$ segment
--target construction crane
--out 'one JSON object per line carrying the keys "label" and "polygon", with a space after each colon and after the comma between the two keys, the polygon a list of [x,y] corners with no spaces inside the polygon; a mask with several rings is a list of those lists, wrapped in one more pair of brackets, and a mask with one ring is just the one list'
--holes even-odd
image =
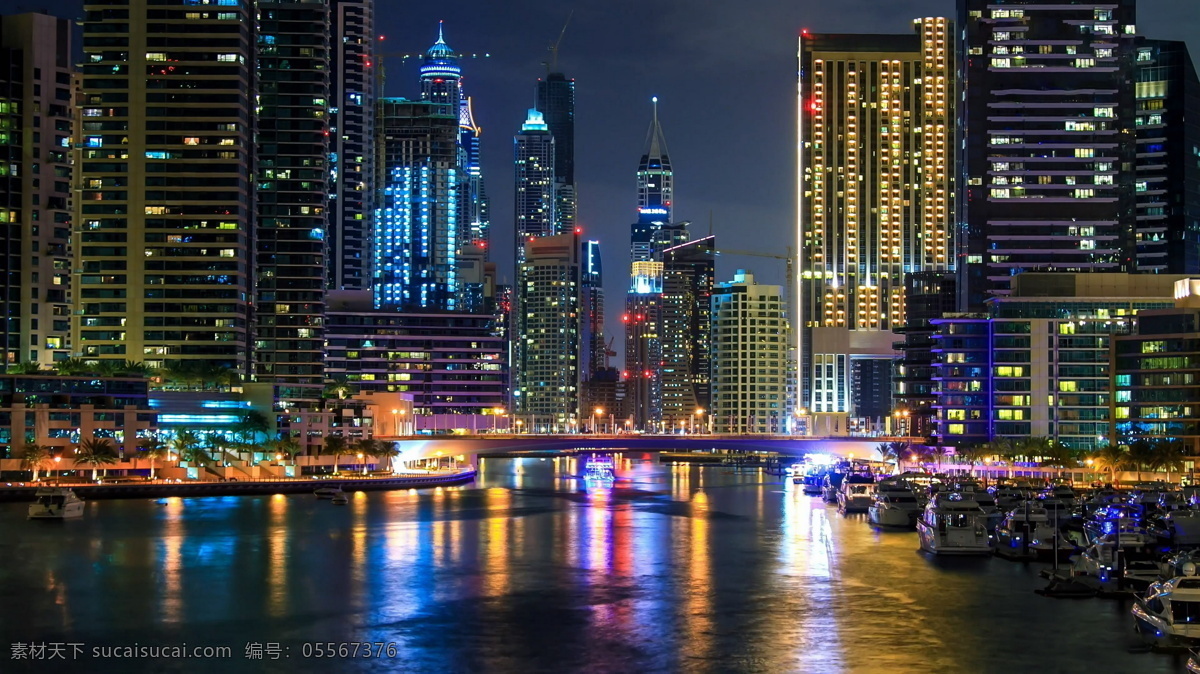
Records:
{"label": "construction crane", "polygon": [[547,74],[549,74],[557,72],[557,65],[559,49],[565,35],[566,30],[573,15],[575,9],[572,9],[567,18],[556,42],[548,48],[551,54],[551,59],[543,64],[547,67]]}
{"label": "construction crane", "polygon": [[[717,255],[738,255],[781,260],[785,260],[786,276],[785,299],[789,312],[798,313],[799,309],[793,305],[795,277],[793,250],[790,246],[785,248],[786,254],[782,255],[750,251],[727,249],[723,248],[713,251]],[[793,327],[797,325],[798,315],[788,315],[788,324]]]}

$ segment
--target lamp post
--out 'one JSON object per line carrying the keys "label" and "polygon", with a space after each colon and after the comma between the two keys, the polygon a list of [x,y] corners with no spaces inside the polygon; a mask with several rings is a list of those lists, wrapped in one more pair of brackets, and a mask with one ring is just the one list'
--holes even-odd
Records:
{"label": "lamp post", "polygon": [[521,433],[521,428],[524,422],[519,419],[514,420],[514,424],[516,428],[516,433],[519,434]]}
{"label": "lamp post", "polygon": [[680,433],[681,435],[685,434],[686,430],[687,422],[682,420],[679,422],[680,428]]}
{"label": "lamp post", "polygon": [[[703,408],[697,408],[695,411],[694,416],[692,420],[692,434],[696,434],[696,421],[701,419],[705,411]],[[703,423],[701,421],[700,427],[703,432]]]}
{"label": "lamp post", "polygon": [[361,467],[361,471],[363,475],[366,475],[366,464],[364,458],[365,458],[362,452],[357,453],[357,458],[359,459]]}
{"label": "lamp post", "polygon": [[593,412],[592,434],[598,434],[597,423],[597,417],[603,414],[604,410],[602,407],[596,407]]}
{"label": "lamp post", "polygon": [[398,417],[399,409],[392,409],[393,419],[393,432],[395,436],[400,436],[399,422]]}
{"label": "lamp post", "polygon": [[504,412],[504,408],[496,407],[492,409],[493,414],[492,425],[492,431],[494,435],[498,430],[498,419]]}

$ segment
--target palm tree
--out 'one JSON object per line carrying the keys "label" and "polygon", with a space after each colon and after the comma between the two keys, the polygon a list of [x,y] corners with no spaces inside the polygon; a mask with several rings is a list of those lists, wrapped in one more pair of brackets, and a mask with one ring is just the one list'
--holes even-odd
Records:
{"label": "palm tree", "polygon": [[76,464],[92,465],[93,473],[93,480],[97,479],[100,467],[114,464],[117,460],[116,453],[109,439],[93,437],[82,441],[77,450]]}
{"label": "palm tree", "polygon": [[383,443],[378,443],[373,439],[363,437],[354,442],[352,451],[363,456],[364,472],[365,473],[366,456],[372,456],[377,457],[376,452],[377,445]]}
{"label": "palm tree", "polygon": [[156,479],[156,472],[155,461],[166,459],[170,453],[167,445],[156,436],[150,436],[142,440],[142,448],[140,453],[142,457],[150,461],[151,479]]}
{"label": "palm tree", "polygon": [[234,427],[235,433],[239,434],[243,443],[251,446],[257,443],[259,434],[264,435],[270,432],[271,426],[270,420],[264,413],[253,410],[243,416]]}
{"label": "palm tree", "polygon": [[40,363],[32,361],[24,361],[9,366],[7,369],[7,374],[36,374],[43,371]]}
{"label": "palm tree", "polygon": [[1154,444],[1154,455],[1150,465],[1153,470],[1166,472],[1169,483],[1172,472],[1182,471],[1184,467],[1184,461],[1188,453],[1185,443],[1178,440],[1164,440]]}
{"label": "palm tree", "polygon": [[38,481],[40,471],[48,467],[51,462],[51,451],[49,447],[35,443],[26,443],[22,448],[22,468],[32,470],[32,481]]}
{"label": "palm tree", "polygon": [[321,397],[344,400],[355,392],[352,387],[344,376],[339,375],[325,381],[325,387]]}
{"label": "palm tree", "polygon": [[302,449],[298,442],[292,437],[283,438],[274,442],[276,452],[286,455],[290,460],[294,460],[295,456],[299,454]]}
{"label": "palm tree", "polygon": [[400,451],[393,442],[379,441],[375,441],[375,446],[372,453],[377,459],[385,460],[388,471],[393,471],[393,460],[402,453]]}
{"label": "palm tree", "polygon": [[54,368],[59,375],[65,375],[69,376],[90,374],[96,369],[86,361],[80,358],[73,357],[58,361],[54,364]]}
{"label": "palm tree", "polygon": [[171,447],[178,455],[181,460],[200,465],[206,465],[211,458],[201,447],[201,441],[197,434],[189,430],[177,431],[171,442]]}
{"label": "palm tree", "polygon": [[1115,476],[1117,471],[1124,470],[1128,463],[1127,451],[1118,445],[1105,444],[1093,452],[1088,457],[1096,470],[1110,472],[1110,483],[1116,483]]}
{"label": "palm tree", "polygon": [[1045,466],[1053,466],[1065,468],[1074,466],[1077,462],[1075,453],[1063,444],[1050,439],[1042,450],[1040,465]]}
{"label": "palm tree", "polygon": [[986,457],[990,455],[989,451],[986,446],[972,443],[962,445],[956,448],[956,455],[960,461],[968,465],[970,474],[974,476],[974,467],[978,464],[983,462]]}
{"label": "palm tree", "polygon": [[910,448],[910,458],[912,458],[919,464],[925,464],[934,461],[936,454],[934,448],[927,445],[915,445]]}
{"label": "palm tree", "polygon": [[1130,443],[1128,453],[1128,461],[1137,473],[1137,481],[1141,482],[1141,471],[1149,468],[1154,461],[1156,455],[1155,444],[1146,439],[1142,438]]}
{"label": "palm tree", "polygon": [[346,441],[342,436],[338,435],[325,436],[324,445],[324,450],[326,454],[331,454],[334,458],[334,464],[333,471],[336,475],[338,471],[338,461],[340,456],[346,452]]}
{"label": "palm tree", "polygon": [[895,464],[898,466],[904,455],[907,445],[902,442],[891,442],[889,443],[882,443],[877,446],[876,450],[880,455],[882,461]]}

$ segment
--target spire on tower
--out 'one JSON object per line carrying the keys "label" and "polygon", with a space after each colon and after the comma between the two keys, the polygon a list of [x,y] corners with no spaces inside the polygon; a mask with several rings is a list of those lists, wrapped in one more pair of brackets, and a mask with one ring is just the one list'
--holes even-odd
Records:
{"label": "spire on tower", "polygon": [[664,135],[658,117],[658,97],[652,97],[653,113],[652,122],[648,131],[646,144],[647,148],[646,155],[647,158],[665,158],[668,153]]}

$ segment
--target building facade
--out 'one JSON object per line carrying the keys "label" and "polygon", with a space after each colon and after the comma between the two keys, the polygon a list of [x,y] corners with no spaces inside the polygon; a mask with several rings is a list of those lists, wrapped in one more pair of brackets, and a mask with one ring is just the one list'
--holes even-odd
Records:
{"label": "building facade", "polygon": [[563,233],[559,228],[556,212],[554,165],[556,142],[540,110],[530,109],[525,121],[514,138],[515,191],[514,196],[514,220],[516,227],[515,251],[518,265],[525,260],[527,244],[531,239]]}
{"label": "building facade", "polygon": [[599,241],[585,241],[581,255],[581,309],[582,313],[581,326],[582,331],[581,372],[585,380],[590,379],[595,371],[608,368],[608,359],[604,325],[605,315],[602,264]]}
{"label": "building facade", "polygon": [[329,131],[329,173],[330,193],[326,239],[328,246],[328,289],[349,290],[370,288],[373,278],[371,248],[376,196],[376,156],[371,143],[376,137],[375,122],[378,70],[373,0],[331,0]]}
{"label": "building facade", "polygon": [[[79,112],[84,121],[79,153],[80,190],[73,267],[80,270],[72,326],[72,353],[88,360],[134,360],[158,367],[174,361],[202,361],[250,373],[250,303],[253,296],[252,244],[254,215],[255,14],[251,5],[157,5],[145,0],[131,0],[86,12],[83,20],[84,56]],[[313,179],[324,185],[324,174]]]}
{"label": "building facade", "polygon": [[576,226],[577,200],[574,165],[575,117],[575,82],[560,72],[551,72],[537,83],[535,108],[542,112],[550,133],[555,139],[554,163],[555,207],[559,231],[569,231]]}
{"label": "building facade", "polygon": [[662,383],[662,417],[665,428],[677,428],[680,421],[689,421],[696,415],[706,415],[711,405],[710,370],[712,315],[712,296],[715,277],[715,237],[710,236],[666,249],[663,253],[663,284],[661,317],[662,335],[661,379]]}
{"label": "building facade", "polygon": [[717,284],[712,292],[711,419],[711,428],[717,433],[783,433],[787,425],[787,352],[785,303],[780,286],[758,284],[751,273],[739,270],[731,282]]}
{"label": "building facade", "polygon": [[72,30],[70,21],[42,14],[23,14],[0,17],[0,238],[4,243],[0,268],[0,308],[4,309],[0,324],[0,341],[4,349],[4,363],[33,362],[47,367],[71,354],[70,318],[73,286],[71,241],[74,169],[70,148],[78,117],[73,105]]}
{"label": "building facade", "polygon": [[[800,38],[798,279],[800,292],[798,327],[799,406],[815,415],[874,417],[878,404],[857,397],[853,384],[855,372],[875,372],[893,359],[893,330],[905,323],[904,274],[954,269],[954,109],[953,28],[946,18],[916,19],[911,35],[847,35],[803,33]],[[861,359],[881,362],[856,364]]]}
{"label": "building facade", "polygon": [[513,411],[529,429],[547,429],[542,432],[568,432],[576,428],[580,417],[580,353],[581,349],[580,264],[581,247],[577,233],[532,238],[526,245],[526,259],[518,266],[518,287],[514,312],[513,377]]}

